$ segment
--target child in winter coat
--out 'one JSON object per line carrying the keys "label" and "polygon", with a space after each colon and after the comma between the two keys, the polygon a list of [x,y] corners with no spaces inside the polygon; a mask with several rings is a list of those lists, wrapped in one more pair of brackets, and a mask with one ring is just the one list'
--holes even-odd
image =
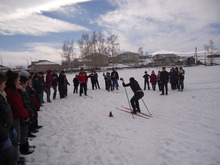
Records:
{"label": "child in winter coat", "polygon": [[144,79],[144,90],[146,90],[146,83],[148,87],[148,90],[150,90],[149,81],[149,75],[146,70],[145,73],[143,77]]}
{"label": "child in winter coat", "polygon": [[155,91],[156,87],[157,78],[155,74],[154,70],[153,70],[150,76],[150,82],[152,85],[153,90]]}
{"label": "child in winter coat", "polygon": [[78,76],[77,74],[73,80],[74,88],[73,94],[74,93],[78,93],[78,87],[79,85]]}

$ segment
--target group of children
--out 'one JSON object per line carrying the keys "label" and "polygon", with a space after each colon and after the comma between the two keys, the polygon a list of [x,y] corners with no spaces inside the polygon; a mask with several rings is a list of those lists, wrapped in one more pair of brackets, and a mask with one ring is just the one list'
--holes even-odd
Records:
{"label": "group of children", "polygon": [[33,133],[37,133],[42,126],[38,126],[38,112],[41,106],[38,100],[36,91],[32,86],[32,78],[27,71],[23,71],[19,73],[13,72],[9,70],[6,74],[0,73],[0,164],[5,165],[9,165],[24,164],[25,160],[21,155],[25,155],[33,153],[35,146],[29,146],[29,138],[34,138],[37,136]]}
{"label": "group of children", "polygon": [[[167,83],[170,82],[172,91],[173,90],[178,89],[179,91],[183,91],[184,87],[184,80],[185,72],[182,67],[173,67],[171,68],[169,73],[167,72],[165,67],[163,67],[162,71],[158,71],[158,72],[157,76],[154,71],[154,69],[151,73],[151,75],[148,74],[146,70],[145,73],[143,77],[144,79],[144,89],[145,91],[147,86],[149,91],[150,89],[150,82],[153,90],[156,90],[156,85],[158,85],[159,92],[160,91],[162,91],[163,85],[166,87]],[[166,82],[161,82],[161,72],[166,73],[164,74],[168,76],[165,76],[163,78],[165,77],[165,81]],[[162,83],[166,83],[164,84]]]}

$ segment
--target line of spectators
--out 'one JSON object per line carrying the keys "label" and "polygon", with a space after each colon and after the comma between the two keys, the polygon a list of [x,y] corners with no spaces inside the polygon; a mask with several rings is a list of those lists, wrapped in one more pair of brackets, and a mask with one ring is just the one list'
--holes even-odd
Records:
{"label": "line of spectators", "polygon": [[9,70],[5,75],[0,73],[0,165],[21,165],[25,163],[25,159],[22,155],[27,155],[33,153],[35,146],[29,146],[29,138],[34,138],[37,136],[33,133],[37,133],[42,126],[38,126],[38,111],[40,111],[40,104],[37,98],[38,96],[35,90],[32,86],[32,76],[27,71],[23,71],[19,73],[13,72]]}

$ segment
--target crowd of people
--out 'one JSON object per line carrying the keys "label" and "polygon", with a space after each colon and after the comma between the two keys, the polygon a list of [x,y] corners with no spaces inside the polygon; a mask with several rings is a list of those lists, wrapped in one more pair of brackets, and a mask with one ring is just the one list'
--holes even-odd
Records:
{"label": "crowd of people", "polygon": [[149,91],[150,89],[150,82],[154,91],[156,90],[156,85],[158,85],[158,89],[162,92],[161,95],[165,95],[164,94],[168,95],[168,83],[172,84],[171,85],[171,89],[174,90],[183,91],[184,87],[184,82],[185,72],[182,67],[172,67],[170,70],[170,72],[167,72],[165,67],[162,67],[162,71],[158,71],[158,72],[157,76],[154,71],[153,69],[151,75],[148,74],[146,70],[145,73],[143,77],[144,79],[144,90],[146,90],[146,86],[147,86]]}
{"label": "crowd of people", "polygon": [[[56,70],[47,70],[44,76],[44,72],[34,73],[30,73],[26,71],[22,71],[19,73],[9,71],[5,74],[0,73],[0,165],[15,165],[24,164],[25,159],[22,155],[27,155],[33,153],[35,146],[29,145],[29,138],[36,138],[36,134],[42,126],[38,125],[38,113],[45,102],[51,103],[51,94],[53,91],[52,99],[56,99],[58,91],[61,100],[66,97],[68,93],[68,85],[70,85],[64,71],[60,71],[59,76]],[[144,90],[151,90],[150,83],[154,92],[157,85],[161,95],[168,94],[168,82],[170,82],[172,90],[176,90],[183,91],[184,87],[184,76],[185,72],[182,67],[178,68],[171,68],[169,73],[167,72],[165,67],[163,67],[161,72],[160,70],[156,76],[154,69],[149,76],[146,70],[143,77],[144,79]],[[78,93],[78,86],[79,88],[79,96],[87,95],[87,87],[88,79],[91,79],[92,90],[100,89],[98,78],[98,74],[93,70],[88,76],[82,67],[79,73],[73,79],[74,88],[73,93]],[[133,113],[140,112],[138,100],[142,98],[144,94],[138,82],[131,76],[129,83],[125,84],[123,79],[120,79],[124,87],[130,86],[135,95],[130,100],[132,107]],[[118,72],[113,68],[111,74],[110,72],[102,73],[105,81],[105,90],[109,91],[118,90],[119,86],[118,82],[119,78]],[[46,95],[44,98],[44,92]]]}

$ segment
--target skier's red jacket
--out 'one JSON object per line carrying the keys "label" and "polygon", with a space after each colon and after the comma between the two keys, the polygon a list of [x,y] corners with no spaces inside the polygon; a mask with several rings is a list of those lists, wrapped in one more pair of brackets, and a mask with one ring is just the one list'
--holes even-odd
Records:
{"label": "skier's red jacket", "polygon": [[78,75],[78,79],[79,83],[84,83],[88,81],[88,78],[85,72],[80,72]]}
{"label": "skier's red jacket", "polygon": [[24,108],[23,103],[23,101],[20,95],[17,90],[10,89],[6,89],[5,91],[7,95],[7,99],[11,107],[14,119],[25,119],[29,117],[29,115],[28,111]]}

